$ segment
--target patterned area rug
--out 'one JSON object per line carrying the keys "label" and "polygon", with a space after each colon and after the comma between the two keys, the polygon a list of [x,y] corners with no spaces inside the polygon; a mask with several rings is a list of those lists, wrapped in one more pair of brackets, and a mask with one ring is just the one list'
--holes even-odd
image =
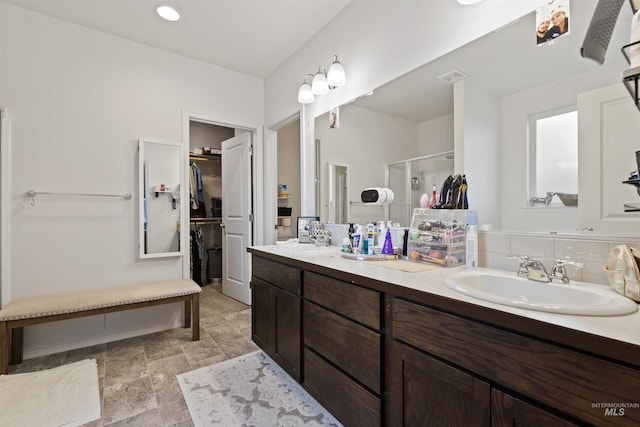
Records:
{"label": "patterned area rug", "polygon": [[293,379],[262,351],[252,353],[179,375],[177,377],[195,427],[216,425],[229,426],[253,426],[258,427],[281,426],[342,426],[339,422],[316,401]]}
{"label": "patterned area rug", "polygon": [[30,427],[63,426],[67,427],[80,426],[100,418],[101,410],[97,365],[95,359],[88,359],[82,361],[46,370],[28,373],[5,375],[0,375],[0,426],[7,426],[16,427],[21,426]]}

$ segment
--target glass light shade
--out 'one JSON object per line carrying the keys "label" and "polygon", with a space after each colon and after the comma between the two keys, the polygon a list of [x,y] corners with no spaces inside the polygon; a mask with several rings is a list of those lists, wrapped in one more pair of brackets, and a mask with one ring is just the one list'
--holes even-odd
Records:
{"label": "glass light shade", "polygon": [[337,87],[345,85],[346,81],[346,75],[343,67],[341,63],[336,59],[328,70],[327,79],[329,86]]}
{"label": "glass light shade", "polygon": [[180,17],[179,13],[173,8],[169,6],[158,6],[156,9],[157,14],[164,19],[170,21],[178,21]]}
{"label": "glass light shade", "polygon": [[300,87],[298,93],[298,102],[303,103],[301,104],[306,104],[314,102],[315,98],[311,87],[308,83],[304,82]]}
{"label": "glass light shade", "polygon": [[314,95],[326,95],[329,91],[329,86],[326,77],[322,71],[318,71],[320,72],[316,73],[312,81],[312,91]]}

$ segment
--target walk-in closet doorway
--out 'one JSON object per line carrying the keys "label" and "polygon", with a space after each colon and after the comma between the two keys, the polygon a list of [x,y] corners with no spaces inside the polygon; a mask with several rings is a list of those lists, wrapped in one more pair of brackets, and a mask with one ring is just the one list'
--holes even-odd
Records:
{"label": "walk-in closet doorway", "polygon": [[190,277],[202,286],[212,283],[222,283],[223,293],[246,304],[251,304],[249,285],[250,259],[245,249],[253,243],[252,216],[253,209],[252,194],[253,170],[251,149],[255,134],[253,130],[221,124],[190,116],[188,120],[188,131],[185,136],[188,141],[188,164],[185,182],[188,186],[187,215],[189,222],[188,236],[185,236],[188,258],[185,258],[185,277]]}

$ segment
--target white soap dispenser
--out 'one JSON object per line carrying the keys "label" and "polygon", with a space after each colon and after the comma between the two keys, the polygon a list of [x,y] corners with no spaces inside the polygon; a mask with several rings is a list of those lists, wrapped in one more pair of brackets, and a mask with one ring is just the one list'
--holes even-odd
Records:
{"label": "white soap dispenser", "polygon": [[477,269],[478,244],[477,225],[468,225],[466,231],[466,269]]}

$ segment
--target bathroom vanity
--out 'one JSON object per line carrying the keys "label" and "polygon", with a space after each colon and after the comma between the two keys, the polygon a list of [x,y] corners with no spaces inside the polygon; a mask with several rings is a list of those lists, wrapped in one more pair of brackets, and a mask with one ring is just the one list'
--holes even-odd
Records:
{"label": "bathroom vanity", "polygon": [[465,267],[448,268],[436,267],[427,271],[410,273],[383,266],[386,261],[364,262],[342,258],[338,251],[310,252],[288,252],[274,246],[249,247],[253,260],[252,299],[253,340],[339,420],[347,426],[401,425],[492,426],[532,425],[557,426],[589,425],[604,426],[634,426],[640,424],[640,312],[619,317],[596,317],[553,314],[503,306],[459,294],[444,286],[443,279]]}

